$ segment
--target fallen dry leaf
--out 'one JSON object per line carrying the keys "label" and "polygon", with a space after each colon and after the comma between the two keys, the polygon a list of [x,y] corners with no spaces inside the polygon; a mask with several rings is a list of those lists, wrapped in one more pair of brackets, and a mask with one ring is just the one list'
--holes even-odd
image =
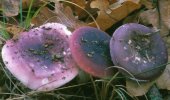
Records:
{"label": "fallen dry leaf", "polygon": [[[64,6],[69,6],[72,10],[72,16],[74,12],[74,16],[73,20],[78,20],[77,21],[78,23],[81,22],[80,25],[82,22],[87,23],[94,21],[91,16],[95,17],[97,16],[97,12],[98,10],[99,9],[95,8],[94,9],[90,7],[90,3],[94,0],[87,0],[89,1],[83,0],[69,0],[69,2],[63,2]],[[76,19],[75,18],[76,16]]]}
{"label": "fallen dry leaf", "polygon": [[31,24],[33,24],[35,26],[39,26],[45,23],[50,22],[55,22],[59,20],[57,16],[54,12],[55,11],[51,11],[49,8],[45,7],[42,7],[44,8],[41,8],[40,12],[33,18],[32,19]]}
{"label": "fallen dry leaf", "polygon": [[55,10],[50,10],[49,8],[45,7],[42,8],[36,17],[33,18],[31,22],[34,26],[39,26],[45,23],[50,22],[56,22],[66,25],[68,27],[73,29],[78,27],[86,25],[86,24],[82,22],[75,18],[75,16],[73,14],[72,9],[68,6],[64,7],[61,2],[60,4],[58,1],[55,1]]}
{"label": "fallen dry leaf", "polygon": [[19,10],[19,6],[20,0],[3,0],[1,1],[2,5],[3,12],[5,16],[14,16],[18,15]]}
{"label": "fallen dry leaf", "polygon": [[[163,89],[165,89],[170,90],[170,65],[167,65],[166,68],[161,76],[157,79],[156,83],[158,87],[158,88]],[[169,58],[170,58],[170,57],[169,56]]]}
{"label": "fallen dry leaf", "polygon": [[72,10],[69,6],[64,7],[62,3],[59,3],[58,1],[56,2],[55,3],[55,12],[60,20],[60,23],[66,25],[67,27],[74,28],[77,26],[75,25],[79,22],[76,23],[76,21],[78,21],[74,16]]}
{"label": "fallen dry leaf", "polygon": [[[4,9],[3,10],[4,15],[9,17],[18,15],[20,6],[20,2],[21,2],[20,0],[1,0],[0,3],[0,8]],[[32,0],[22,0],[22,8],[23,9],[29,8]],[[37,7],[42,5],[46,2],[49,0],[43,0],[43,3],[42,0],[34,0],[33,5],[33,7]]]}
{"label": "fallen dry leaf", "polygon": [[155,27],[158,28],[159,26],[158,17],[159,19],[157,9],[152,9],[150,10],[146,10],[148,11],[141,12],[139,16],[140,16],[140,22],[141,20],[143,24],[144,23],[146,25],[151,24]]}
{"label": "fallen dry leaf", "polygon": [[112,4],[118,1],[116,0],[108,0],[110,4]]}
{"label": "fallen dry leaf", "polygon": [[163,24],[167,27],[168,27],[169,30],[170,28],[170,0],[161,0],[161,2],[159,2],[160,14],[161,12],[160,16],[161,14],[161,20]]}
{"label": "fallen dry leaf", "polygon": [[[99,9],[97,8],[91,8],[90,4],[91,4],[92,1],[95,1],[93,0],[69,0],[71,4],[65,3],[70,7],[71,7],[72,10],[76,17],[77,15],[78,19],[86,23],[89,23],[94,21],[91,16],[93,16],[95,19],[97,16],[97,11],[99,11]],[[108,2],[109,1],[110,4],[114,3],[115,1],[116,0],[106,0],[103,2],[107,1]]]}
{"label": "fallen dry leaf", "polygon": [[[43,5],[43,4],[48,2],[48,0],[34,0],[33,3],[32,7],[33,6],[34,7],[38,7]],[[24,9],[29,8],[32,0],[22,0],[22,9]]]}
{"label": "fallen dry leaf", "polygon": [[159,2],[160,16],[160,20],[159,18],[158,9],[152,9],[145,11],[140,14],[140,18],[142,22],[146,25],[148,24],[152,24],[153,27],[158,29],[159,30],[160,30],[161,35],[164,36],[168,35],[169,34],[170,24],[170,18],[169,20],[170,16],[170,1],[168,0],[161,0],[161,2]]}
{"label": "fallen dry leaf", "polygon": [[[96,0],[92,2],[91,5],[92,8],[97,8],[101,11],[98,12],[98,16],[97,16],[96,20],[99,25],[101,29],[101,30],[105,30],[112,26],[115,23],[119,21],[124,18],[133,11],[140,8],[141,5],[139,3],[140,0],[119,0],[118,2],[114,3],[111,5],[110,6],[108,1],[98,0]],[[89,26],[93,26],[94,27],[96,26],[94,22],[90,23],[89,22]]]}
{"label": "fallen dry leaf", "polygon": [[[101,30],[104,30],[108,28],[108,25],[109,27],[113,24],[114,20],[110,18],[107,14],[108,13],[104,13],[107,11],[105,11],[108,7],[109,6],[109,2],[105,0],[105,1],[100,0],[96,0],[96,1],[91,2],[90,6],[92,7],[90,8],[97,8],[101,11],[98,11],[98,15],[96,19],[96,21],[99,26]],[[89,23],[89,25],[94,27],[97,25],[93,22],[91,23]]]}
{"label": "fallen dry leaf", "polygon": [[168,36],[167,36],[163,38],[166,43],[166,45],[168,49],[168,54],[170,51],[170,37]]}
{"label": "fallen dry leaf", "polygon": [[141,96],[146,94],[150,88],[154,83],[154,81],[145,83],[140,83],[140,86],[137,82],[130,80],[126,80],[126,88],[128,92],[129,92],[132,97],[137,96]]}
{"label": "fallen dry leaf", "polygon": [[[67,4],[65,5],[71,7],[71,8],[74,12],[76,15],[80,15],[81,12],[82,14],[82,9],[81,10],[78,6],[79,6],[83,8],[85,8],[88,2],[91,2],[91,0],[85,1],[87,0],[69,0],[67,1],[74,3],[72,4],[64,2],[62,3]],[[75,5],[79,5],[77,6]]]}
{"label": "fallen dry leaf", "polygon": [[153,9],[154,8],[153,3],[153,2],[146,0],[140,0],[140,3],[146,7],[148,9]]}
{"label": "fallen dry leaf", "polygon": [[7,32],[11,34],[15,37],[19,35],[19,33],[23,32],[25,29],[21,27],[19,27],[15,25],[9,25],[6,29]]}
{"label": "fallen dry leaf", "polygon": [[[140,0],[89,0],[87,1],[83,0],[77,1],[79,0],[68,0],[73,3],[69,4],[67,1],[66,5],[71,7],[73,12],[78,16],[78,19],[84,21],[86,24],[87,22],[89,26],[96,27],[100,27],[101,30],[105,30],[112,26],[115,23],[126,17],[128,14],[135,10],[140,8],[141,5],[139,3]],[[93,18],[93,20],[92,20],[91,15],[92,16],[96,19],[96,23]],[[85,10],[80,9],[80,7],[84,9]],[[91,16],[89,15],[90,12]],[[52,0],[54,1],[56,0]],[[123,13],[120,13],[121,12]]]}
{"label": "fallen dry leaf", "polygon": [[160,31],[161,36],[163,36],[163,37],[169,34],[169,30],[167,26],[165,26],[165,24],[161,22],[161,24],[159,24],[159,20],[158,13],[156,9],[153,9],[145,11],[141,13],[140,12],[139,18],[140,16],[140,20],[144,25],[148,25],[151,24],[152,25],[154,29],[156,29]]}

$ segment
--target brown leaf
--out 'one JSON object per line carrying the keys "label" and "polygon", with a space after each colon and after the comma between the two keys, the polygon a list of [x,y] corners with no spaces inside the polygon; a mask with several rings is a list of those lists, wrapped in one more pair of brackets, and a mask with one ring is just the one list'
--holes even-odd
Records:
{"label": "brown leaf", "polygon": [[[0,3],[0,9],[2,7],[4,15],[9,17],[18,15],[19,10],[20,0],[1,0]],[[22,9],[25,9],[30,7],[31,1],[32,0],[22,0]],[[43,0],[43,2],[40,0],[34,0],[33,5],[33,7],[37,7],[43,5],[46,1],[47,3],[47,0]]]}
{"label": "brown leaf", "polygon": [[64,7],[62,3],[56,2],[55,3],[55,12],[60,20],[60,23],[65,25],[70,28],[75,29],[82,26],[86,26],[86,24],[77,19],[73,14],[73,13],[72,9],[68,6]]}
{"label": "brown leaf", "polygon": [[[105,0],[106,1],[99,0],[95,0],[97,1],[93,1],[90,5],[91,5],[91,8],[97,8],[101,11],[98,12],[98,18],[97,16],[96,21],[99,25],[102,30],[105,30],[107,28],[109,28],[107,27],[112,25],[114,20],[113,19],[109,19],[111,18],[105,13],[105,11],[109,5],[109,2]],[[89,23],[89,25],[94,27],[95,25],[96,27],[96,23],[92,22],[94,23]]]}
{"label": "brown leaf", "polygon": [[64,7],[61,2],[60,4],[58,1],[55,1],[55,10],[53,11],[46,7],[43,7],[40,11],[37,16],[32,19],[32,24],[35,26],[39,26],[45,23],[50,22],[56,22],[66,25],[68,27],[73,28],[71,29],[75,28],[86,25],[87,24],[83,23],[77,19],[75,17],[73,14],[72,9],[68,6]]}
{"label": "brown leaf", "polygon": [[118,1],[116,0],[108,0],[110,4],[112,4]]}
{"label": "brown leaf", "polygon": [[[34,0],[33,3],[32,7],[33,6],[34,7],[38,7],[42,5],[43,5],[43,4],[48,2],[48,0]],[[22,0],[22,9],[24,9],[29,8],[32,0]]]}
{"label": "brown leaf", "polygon": [[[101,29],[101,30],[105,30],[112,26],[115,23],[126,17],[128,14],[135,10],[140,8],[139,0],[119,0],[118,2],[114,3],[111,5],[109,5],[109,2],[105,0],[105,1],[100,0],[96,0],[92,2],[91,5],[92,8],[97,8],[101,11],[98,12],[98,18],[97,16],[96,20],[99,25]],[[93,23],[89,23],[89,25],[94,27],[96,26],[94,22]]]}
{"label": "brown leaf", "polygon": [[39,26],[47,22],[55,22],[59,20],[57,16],[54,11],[52,11],[46,7],[45,7],[41,8],[41,9],[37,16],[33,18],[32,19],[31,23],[35,26]]}
{"label": "brown leaf", "polygon": [[126,88],[128,92],[129,92],[132,97],[137,96],[141,96],[146,94],[151,86],[154,84],[154,80],[153,82],[141,83],[138,84],[137,82],[129,80],[126,80]]}
{"label": "brown leaf", "polygon": [[129,14],[135,10],[140,8],[141,5],[139,4],[139,0],[124,0],[124,2],[122,2],[120,7],[111,8],[112,10],[111,14],[110,14],[112,18],[119,20],[119,21],[127,16],[129,15],[127,14]]}
{"label": "brown leaf", "polygon": [[169,34],[169,30],[167,26],[165,26],[165,24],[161,22],[161,24],[159,24],[159,20],[158,13],[156,9],[150,9],[152,10],[148,10],[143,12],[139,15],[140,17],[140,21],[145,25],[149,25],[150,23],[153,27],[155,29],[160,31],[161,36],[165,36],[165,35]]}
{"label": "brown leaf", "polygon": [[[82,9],[80,9],[80,8],[75,5],[77,5],[83,8],[85,8],[88,1],[89,2],[92,0],[87,1],[85,0],[67,0],[69,1],[73,3],[73,4],[66,3],[67,5],[67,6],[71,7],[71,8],[74,12],[76,15],[80,15],[81,12],[82,14]],[[65,3],[65,2],[64,1],[64,3]]]}
{"label": "brown leaf", "polygon": [[19,33],[23,32],[25,29],[21,27],[19,27],[15,25],[9,25],[6,29],[6,31],[13,35],[15,37],[19,35]]}
{"label": "brown leaf", "polygon": [[140,18],[141,20],[145,25],[152,24],[153,27],[159,30],[160,30],[161,35],[164,36],[168,35],[169,34],[170,24],[170,18],[169,20],[170,16],[170,1],[168,0],[161,0],[161,2],[159,2],[160,16],[160,20],[159,18],[158,9],[152,9],[145,11],[140,14]]}
{"label": "brown leaf", "polygon": [[5,15],[6,16],[14,16],[18,15],[19,7],[20,0],[2,0],[1,3],[2,1],[2,6],[3,12]]}
{"label": "brown leaf", "polygon": [[161,16],[161,20],[164,25],[169,29],[170,29],[170,0],[161,0],[160,2],[159,0],[159,5]]}
{"label": "brown leaf", "polygon": [[151,1],[145,0],[141,0],[140,3],[146,7],[148,9],[153,9],[154,7],[153,8],[153,3]]}
{"label": "brown leaf", "polygon": [[[163,89],[165,89],[170,90],[170,65],[167,65],[166,68],[161,76],[157,79],[156,83],[158,87],[158,88]],[[170,58],[170,57],[169,56],[169,58]]]}
{"label": "brown leaf", "polygon": [[150,10],[146,10],[148,11],[141,12],[140,16],[140,20],[146,25],[151,24],[155,27],[158,27],[159,26],[158,23],[159,25],[158,20],[158,13],[156,9],[152,9]]}
{"label": "brown leaf", "polygon": [[163,38],[165,42],[168,49],[168,52],[170,52],[170,37],[168,36],[167,36]]}
{"label": "brown leaf", "polygon": [[[100,29],[105,30],[112,26],[115,23],[119,21],[128,15],[128,14],[137,9],[140,8],[139,0],[89,0],[85,2],[84,0],[79,0],[81,1],[75,0],[68,0],[74,3],[76,5],[70,4],[66,4],[71,7],[73,11],[78,17],[81,21],[82,20],[90,26],[95,27],[98,25],[100,26]],[[95,19],[96,17],[96,22],[95,21],[91,19],[91,17],[88,13],[84,11],[85,10],[89,12]],[[83,10],[76,6],[77,5],[84,9],[84,10]],[[95,23],[97,22],[97,24]]]}

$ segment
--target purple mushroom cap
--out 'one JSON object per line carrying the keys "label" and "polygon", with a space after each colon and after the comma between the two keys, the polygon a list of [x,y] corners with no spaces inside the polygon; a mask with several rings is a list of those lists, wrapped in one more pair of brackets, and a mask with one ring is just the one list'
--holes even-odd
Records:
{"label": "purple mushroom cap", "polygon": [[95,28],[85,26],[87,27],[83,27],[76,29],[73,33],[73,34],[70,39],[70,46],[73,58],[74,58],[80,68],[84,71],[94,76],[99,77],[109,77],[113,75],[115,70],[112,68],[108,68],[114,65],[113,64],[111,60],[109,45],[111,37],[107,34]]}
{"label": "purple mushroom cap", "polygon": [[168,59],[167,49],[163,40],[159,34],[158,32],[155,32],[149,28],[145,26],[138,24],[132,23],[127,24],[123,25],[116,30],[113,35],[110,42],[110,49],[112,60],[114,64],[119,66],[125,69],[125,71],[120,69],[120,70],[124,75],[129,76],[131,76],[126,72],[127,71],[129,72],[137,79],[142,81],[148,81],[156,78],[161,75],[166,66]]}
{"label": "purple mushroom cap", "polygon": [[30,31],[21,33],[21,35],[17,38],[19,39],[14,39],[8,40],[2,49],[2,57],[5,64],[7,68],[16,78],[20,80],[23,84],[31,89],[41,91],[48,91],[61,86],[72,80],[78,73],[78,69],[76,64],[74,60],[72,58],[69,46],[69,39],[71,35],[71,33],[67,28],[67,27],[61,24],[57,23],[48,23],[46,24],[41,26],[37,28],[31,29]]}

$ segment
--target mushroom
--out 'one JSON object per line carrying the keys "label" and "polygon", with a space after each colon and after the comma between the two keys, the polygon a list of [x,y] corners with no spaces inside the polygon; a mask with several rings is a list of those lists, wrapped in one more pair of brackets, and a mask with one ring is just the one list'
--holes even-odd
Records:
{"label": "mushroom", "polygon": [[105,77],[109,77],[113,75],[115,69],[109,67],[113,66],[113,64],[111,60],[110,52],[109,48],[109,44],[111,37],[107,34],[95,28],[85,26],[77,29],[73,32],[73,34],[70,39],[70,47],[72,55],[78,66],[84,71],[94,76],[103,78]]}
{"label": "mushroom", "polygon": [[16,39],[11,39],[7,41],[6,42],[2,49],[2,57],[5,64],[8,70],[19,80],[26,86],[31,89],[41,91],[49,91],[61,86],[72,80],[78,73],[78,69],[76,64],[72,58],[69,46],[69,39],[72,34],[67,28],[67,27],[61,24],[57,23],[48,23],[46,24],[41,26],[30,30],[31,31],[21,33],[20,36]]}
{"label": "mushroom", "polygon": [[[123,25],[116,30],[113,35],[110,42],[110,51],[113,63],[121,67],[120,72],[126,76],[131,77],[129,78],[134,79],[128,73],[128,72],[132,74],[135,78],[141,81],[149,81],[154,79],[161,75],[161,74],[164,70],[166,66],[168,59],[167,49],[164,42],[159,33],[160,32],[155,32],[151,29],[145,26],[138,24],[134,23],[131,23]],[[126,70],[121,70],[124,69]]]}

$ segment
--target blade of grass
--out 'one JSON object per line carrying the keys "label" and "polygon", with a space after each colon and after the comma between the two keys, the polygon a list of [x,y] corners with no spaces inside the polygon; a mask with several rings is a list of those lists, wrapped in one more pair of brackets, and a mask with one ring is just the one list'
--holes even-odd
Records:
{"label": "blade of grass", "polygon": [[95,99],[91,97],[87,97],[83,96],[75,95],[63,94],[59,94],[65,96],[69,96],[79,98],[91,99],[95,100]]}
{"label": "blade of grass", "polygon": [[6,27],[5,22],[5,16],[3,16],[3,22],[1,23],[2,29],[0,30],[0,34],[2,37],[3,38],[6,40],[10,38],[10,36],[5,30]]}
{"label": "blade of grass", "polygon": [[10,81],[19,92],[26,96],[24,92],[18,88],[18,86],[13,82],[11,78],[5,70],[2,64],[0,62],[0,65],[5,74]]}
{"label": "blade of grass", "polygon": [[10,35],[7,33],[9,32],[7,32],[3,29],[1,30],[0,31],[1,39],[4,41],[8,40],[9,38],[10,40]]}
{"label": "blade of grass", "polygon": [[47,5],[48,3],[49,2],[45,2],[40,8],[39,7],[35,13],[34,12],[33,18],[37,16],[41,9]]}
{"label": "blade of grass", "polygon": [[83,86],[89,84],[91,84],[91,82],[86,82],[88,83],[84,83],[75,85],[64,87],[60,87],[62,88],[55,89],[55,90],[59,91],[57,90],[62,90],[71,88]]}
{"label": "blade of grass", "polygon": [[104,90],[104,96],[103,94],[104,99],[102,100],[106,100],[106,98],[108,94],[107,95],[109,87],[111,83],[116,77],[119,73],[118,71],[110,80],[111,81],[108,81]]}
{"label": "blade of grass", "polygon": [[119,92],[116,88],[114,91],[119,95],[122,100],[124,100],[123,96],[122,96],[120,92],[119,94]]}
{"label": "blade of grass", "polygon": [[[113,66],[111,67],[117,68],[123,70],[129,74],[132,78],[130,78],[130,79],[134,78],[132,79],[137,83],[140,88],[141,86],[138,79],[135,78],[134,75],[133,76],[130,72],[123,68],[118,66]],[[147,100],[148,100],[148,99],[145,93],[144,94],[144,95],[146,99]],[[168,63],[167,62],[167,64],[168,64]]]}
{"label": "blade of grass", "polygon": [[[132,98],[133,98],[125,89],[121,87],[122,88],[118,88],[121,90]],[[136,98],[135,98],[136,100],[138,99]]]}
{"label": "blade of grass", "polygon": [[28,11],[25,22],[26,23],[25,26],[26,24],[25,28],[27,29],[29,27],[30,23],[30,15],[33,4],[34,0],[31,0],[31,3],[30,3]]}
{"label": "blade of grass", "polygon": [[90,76],[91,81],[93,85],[96,98],[96,100],[100,100],[99,97],[98,92],[96,87],[96,83],[94,81],[92,76]]}
{"label": "blade of grass", "polygon": [[113,88],[110,98],[109,96],[109,100],[113,100],[113,99],[115,92]]}
{"label": "blade of grass", "polygon": [[119,91],[120,95],[121,94],[123,98],[123,100],[127,100],[127,99],[124,93],[122,93],[124,92],[119,89],[116,90]]}

